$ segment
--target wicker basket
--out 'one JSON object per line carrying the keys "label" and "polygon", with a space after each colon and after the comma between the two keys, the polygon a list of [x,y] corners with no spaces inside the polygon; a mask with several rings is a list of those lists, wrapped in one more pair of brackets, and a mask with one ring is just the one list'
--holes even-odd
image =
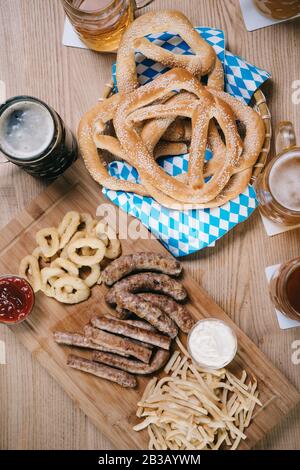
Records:
{"label": "wicker basket", "polygon": [[[271,146],[272,129],[271,122],[271,116],[266,100],[265,96],[259,88],[253,95],[251,103],[253,107],[260,115],[263,120],[265,127],[265,141],[263,147],[256,163],[253,168],[253,172],[251,180],[252,185],[262,171],[267,161]],[[106,84],[103,91],[103,96],[98,100],[101,101],[109,97],[113,94],[113,90],[114,86],[113,79],[111,82]]]}

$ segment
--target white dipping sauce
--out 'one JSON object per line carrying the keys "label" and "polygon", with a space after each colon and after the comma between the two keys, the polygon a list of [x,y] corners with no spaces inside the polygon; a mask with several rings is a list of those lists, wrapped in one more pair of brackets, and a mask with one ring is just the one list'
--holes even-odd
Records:
{"label": "white dipping sauce", "polygon": [[220,320],[216,319],[209,319],[205,320],[201,320],[194,326],[189,335],[188,342],[189,351],[192,357],[199,365],[213,369],[221,368],[228,364],[234,358],[237,348],[237,340],[233,331],[227,324]]}

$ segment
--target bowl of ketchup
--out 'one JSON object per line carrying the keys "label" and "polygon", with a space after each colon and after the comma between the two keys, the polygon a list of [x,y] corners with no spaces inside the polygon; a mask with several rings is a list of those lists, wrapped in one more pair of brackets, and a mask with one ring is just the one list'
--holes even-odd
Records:
{"label": "bowl of ketchup", "polygon": [[28,281],[21,277],[13,275],[7,275],[3,276],[0,276],[0,323],[13,324],[19,323],[27,318],[33,309],[35,298],[33,290]]}

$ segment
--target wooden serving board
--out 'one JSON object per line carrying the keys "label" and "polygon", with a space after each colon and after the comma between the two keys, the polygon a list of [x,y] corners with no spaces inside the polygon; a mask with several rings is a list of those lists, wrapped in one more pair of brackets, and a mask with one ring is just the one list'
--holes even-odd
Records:
{"label": "wooden serving board", "polygon": [[[37,293],[34,311],[26,322],[11,328],[24,345],[58,382],[68,394],[93,422],[114,444],[119,449],[147,449],[148,436],[146,431],[136,433],[131,429],[137,422],[135,415],[137,403],[149,378],[138,378],[138,389],[123,389],[119,386],[65,366],[67,357],[71,349],[88,358],[91,353],[60,346],[53,341],[52,332],[56,330],[82,331],[83,327],[95,313],[111,311],[104,301],[106,286],[95,286],[90,300],[75,306],[63,305],[41,293]],[[43,227],[56,226],[67,211],[74,210],[95,214],[96,207],[104,200],[99,187],[90,178],[77,164],[31,203],[19,216],[8,224],[0,233],[0,273],[17,273],[20,260],[35,248],[35,233]],[[241,374],[242,369],[257,377],[261,400],[264,405],[261,409],[257,408],[253,421],[246,432],[248,438],[240,444],[240,448],[247,449],[251,448],[299,402],[300,396],[298,392],[287,380],[269,361],[250,339],[238,328],[226,314],[186,272],[182,278],[190,299],[188,307],[196,319],[213,316],[224,319],[236,330],[239,345],[238,354],[230,369],[234,373]],[[155,239],[133,240],[122,240],[123,254],[141,251],[167,252],[163,246]]]}

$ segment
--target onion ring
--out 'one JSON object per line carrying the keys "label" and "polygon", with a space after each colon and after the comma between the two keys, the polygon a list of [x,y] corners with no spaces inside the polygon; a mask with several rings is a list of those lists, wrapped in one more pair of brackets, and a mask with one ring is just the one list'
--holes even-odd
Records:
{"label": "onion ring", "polygon": [[23,277],[30,283],[32,287],[34,292],[40,291],[41,287],[41,275],[39,265],[37,258],[32,255],[26,255],[21,261],[19,268],[19,275]]}
{"label": "onion ring", "polygon": [[[101,240],[90,237],[85,238],[80,238],[72,242],[69,246],[67,251],[69,259],[75,263],[80,266],[92,266],[97,263],[100,263],[106,254],[106,248],[104,244]],[[95,254],[88,256],[81,255],[76,252],[76,250],[84,247],[88,247],[96,250]]]}
{"label": "onion ring", "polygon": [[[48,257],[49,258],[53,256],[58,252],[60,243],[59,241],[59,237],[58,230],[54,227],[50,227],[48,228],[44,228],[37,232],[36,237],[36,241],[37,243],[40,247],[44,256]],[[48,242],[47,238],[50,238],[49,242]]]}
{"label": "onion ring", "polygon": [[[59,278],[55,281],[53,285],[54,291],[54,298],[62,303],[73,304],[81,302],[85,300],[89,297],[90,293],[90,289],[83,280],[69,275],[66,275]],[[65,288],[71,286],[74,292],[66,292]]]}
{"label": "onion ring", "polygon": [[65,214],[58,228],[58,232],[61,238],[60,241],[60,249],[64,248],[65,246],[70,240],[76,231],[80,223],[80,216],[78,212],[74,211],[70,211]]}

